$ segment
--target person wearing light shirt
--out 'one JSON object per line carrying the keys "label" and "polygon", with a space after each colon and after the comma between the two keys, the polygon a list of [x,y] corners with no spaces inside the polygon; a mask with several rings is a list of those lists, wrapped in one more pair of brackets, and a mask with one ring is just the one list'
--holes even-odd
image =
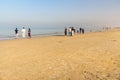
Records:
{"label": "person wearing light shirt", "polygon": [[22,38],[25,38],[25,33],[26,31],[24,27],[23,28],[21,31],[22,33]]}

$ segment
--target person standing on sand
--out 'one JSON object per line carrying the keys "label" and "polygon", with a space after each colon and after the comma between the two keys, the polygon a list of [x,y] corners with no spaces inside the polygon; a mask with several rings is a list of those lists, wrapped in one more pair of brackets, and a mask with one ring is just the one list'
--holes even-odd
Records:
{"label": "person standing on sand", "polygon": [[68,32],[69,32],[69,36],[72,36],[72,31],[71,27],[69,27]]}
{"label": "person standing on sand", "polygon": [[22,33],[22,37],[25,38],[25,33],[26,31],[24,27],[23,28],[21,31]]}
{"label": "person standing on sand", "polygon": [[76,30],[78,31],[75,33],[79,34],[79,30],[77,26]]}
{"label": "person standing on sand", "polygon": [[71,36],[75,35],[74,34],[74,27],[71,28],[72,32],[71,30]]}
{"label": "person standing on sand", "polygon": [[65,28],[64,33],[66,37],[67,35],[67,28]]}
{"label": "person standing on sand", "polygon": [[15,32],[16,39],[18,39],[18,29],[16,27]]}
{"label": "person standing on sand", "polygon": [[31,29],[29,27],[28,32],[28,38],[31,38]]}
{"label": "person standing on sand", "polygon": [[80,35],[82,32],[82,28],[78,29],[80,30]]}
{"label": "person standing on sand", "polygon": [[82,34],[84,34],[84,29],[82,27]]}

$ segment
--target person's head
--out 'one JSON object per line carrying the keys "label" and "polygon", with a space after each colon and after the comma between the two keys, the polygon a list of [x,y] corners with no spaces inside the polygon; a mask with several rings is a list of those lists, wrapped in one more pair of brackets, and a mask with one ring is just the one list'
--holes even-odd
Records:
{"label": "person's head", "polygon": [[25,29],[24,26],[23,29]]}

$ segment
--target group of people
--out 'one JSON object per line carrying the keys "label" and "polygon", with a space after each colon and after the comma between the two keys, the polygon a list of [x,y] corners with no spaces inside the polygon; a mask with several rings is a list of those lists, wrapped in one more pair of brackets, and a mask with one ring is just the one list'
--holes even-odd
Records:
{"label": "group of people", "polygon": [[84,29],[82,28],[80,28],[78,32],[77,30],[78,33],[83,34],[84,34]]}
{"label": "group of people", "polygon": [[69,27],[68,30],[66,27],[64,31],[65,36],[70,35],[68,36],[73,36],[75,32],[76,33],[84,34],[84,29],[83,28],[79,28],[79,30],[77,30],[73,27]]}
{"label": "group of people", "polygon": [[[22,35],[22,38],[25,38],[26,36],[26,30],[24,26],[21,31]],[[19,34],[18,31],[19,31],[17,27],[15,30],[15,35],[17,40],[19,38]],[[31,29],[29,27],[28,32],[28,38],[31,38]]]}

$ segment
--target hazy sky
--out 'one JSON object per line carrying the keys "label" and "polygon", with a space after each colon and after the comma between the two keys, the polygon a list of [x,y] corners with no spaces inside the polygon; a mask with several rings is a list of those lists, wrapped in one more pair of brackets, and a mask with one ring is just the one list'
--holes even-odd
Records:
{"label": "hazy sky", "polygon": [[31,26],[38,25],[61,25],[72,24],[89,23],[105,23],[111,24],[120,25],[119,20],[120,22],[120,0],[0,0],[0,26],[5,25],[33,25]]}

